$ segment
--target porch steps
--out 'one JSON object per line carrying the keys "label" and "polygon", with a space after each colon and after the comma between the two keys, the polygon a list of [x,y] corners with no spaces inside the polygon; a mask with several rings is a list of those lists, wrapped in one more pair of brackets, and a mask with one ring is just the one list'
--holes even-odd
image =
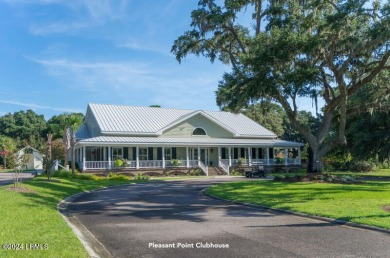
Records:
{"label": "porch steps", "polygon": [[227,175],[227,174],[222,168],[218,167],[208,167],[208,175],[211,176],[223,175]]}

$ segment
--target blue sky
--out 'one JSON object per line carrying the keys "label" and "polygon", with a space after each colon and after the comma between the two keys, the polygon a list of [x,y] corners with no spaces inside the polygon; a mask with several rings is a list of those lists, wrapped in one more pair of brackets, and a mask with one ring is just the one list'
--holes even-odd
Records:
{"label": "blue sky", "polygon": [[[156,103],[163,107],[218,110],[215,101],[215,91],[224,71],[230,71],[229,67],[218,63],[212,64],[204,58],[189,56],[180,65],[170,51],[174,40],[189,28],[191,11],[197,7],[198,0],[38,0],[0,0],[0,105],[0,115],[21,110],[31,109],[40,114],[44,114],[46,118],[65,112],[85,112],[88,103],[98,103],[148,106]],[[303,101],[302,105],[311,108],[311,101]]]}

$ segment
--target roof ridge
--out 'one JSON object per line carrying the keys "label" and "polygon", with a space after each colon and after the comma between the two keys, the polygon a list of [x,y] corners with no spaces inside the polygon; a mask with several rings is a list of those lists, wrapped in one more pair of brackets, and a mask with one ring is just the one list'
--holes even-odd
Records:
{"label": "roof ridge", "polygon": [[[165,107],[159,107],[161,109],[170,110],[178,110],[195,112],[197,111],[210,112],[225,113],[236,114],[236,113],[229,112],[225,111],[214,110],[196,109],[181,108]],[[157,107],[152,107],[148,106],[136,105],[116,104],[110,104],[92,103],[88,103],[88,105],[108,106],[119,107],[126,107],[151,108],[149,109],[155,108],[159,108]],[[241,114],[242,113],[237,113],[237,114]]]}

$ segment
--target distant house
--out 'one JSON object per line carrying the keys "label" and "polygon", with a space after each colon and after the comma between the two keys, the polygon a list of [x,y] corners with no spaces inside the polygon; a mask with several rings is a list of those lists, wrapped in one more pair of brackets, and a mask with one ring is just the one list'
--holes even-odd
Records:
{"label": "distant house", "polygon": [[229,174],[229,168],[242,164],[249,165],[260,164],[271,166],[282,163],[284,165],[300,165],[300,143],[281,140],[273,133],[244,115],[227,112],[149,107],[88,104],[84,123],[76,134],[78,140],[76,144],[76,158],[80,168],[86,170],[110,169],[114,166],[115,160],[120,159],[127,161],[125,165],[128,169],[164,169],[172,167],[189,168],[201,168],[207,175],[209,167],[215,167]]}
{"label": "distant house", "polygon": [[26,158],[26,162],[25,167],[22,167],[22,169],[33,170],[43,170],[43,156],[39,151],[29,146],[26,147],[18,151],[15,155],[17,156],[17,160],[20,161],[22,160],[23,156]]}

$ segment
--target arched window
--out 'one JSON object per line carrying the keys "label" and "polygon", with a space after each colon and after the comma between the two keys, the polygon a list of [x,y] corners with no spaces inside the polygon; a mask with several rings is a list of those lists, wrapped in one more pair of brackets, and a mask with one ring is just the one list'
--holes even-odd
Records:
{"label": "arched window", "polygon": [[195,129],[194,130],[192,134],[193,135],[207,135],[205,130],[203,128],[199,128],[199,127]]}

